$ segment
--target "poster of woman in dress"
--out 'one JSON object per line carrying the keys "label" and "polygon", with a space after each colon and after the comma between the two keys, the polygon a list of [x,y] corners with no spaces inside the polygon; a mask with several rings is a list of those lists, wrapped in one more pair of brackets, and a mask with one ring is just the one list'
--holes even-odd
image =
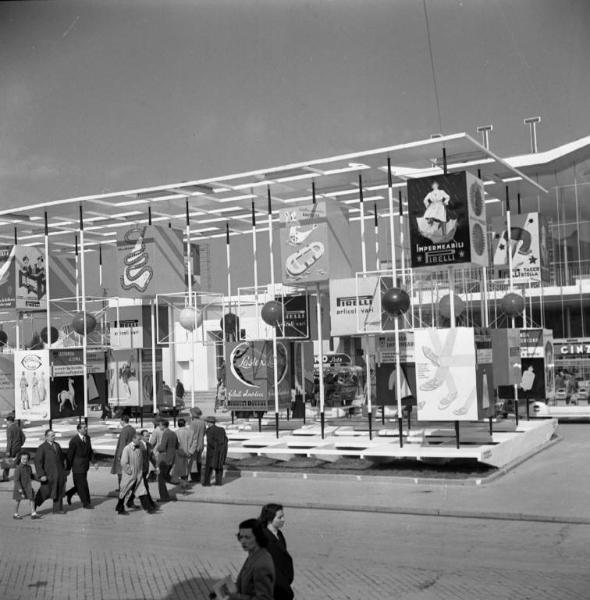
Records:
{"label": "poster of woman in dress", "polygon": [[434,180],[431,184],[431,190],[426,195],[423,200],[425,210],[423,216],[417,219],[418,228],[421,234],[434,243],[443,243],[453,240],[457,227],[457,220],[449,209],[449,204],[451,201],[451,197],[445,190],[440,189],[438,180]]}
{"label": "poster of woman in dress", "polygon": [[14,355],[14,369],[16,398],[15,407],[15,415],[17,419],[36,420],[45,420],[49,418],[49,399],[45,391],[49,386],[49,354],[47,350],[29,351],[16,351]]}

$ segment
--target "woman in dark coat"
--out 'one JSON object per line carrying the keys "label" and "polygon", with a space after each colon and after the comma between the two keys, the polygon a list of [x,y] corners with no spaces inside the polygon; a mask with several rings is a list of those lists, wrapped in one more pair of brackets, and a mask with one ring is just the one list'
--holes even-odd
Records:
{"label": "woman in dark coat", "polygon": [[291,600],[295,597],[291,587],[294,577],[293,561],[288,551],[285,538],[281,530],[285,522],[284,510],[282,505],[272,503],[264,506],[261,511],[260,520],[263,526],[268,543],[267,548],[272,557],[275,569],[275,577],[274,600]]}
{"label": "woman in dark coat", "polygon": [[66,512],[63,507],[63,498],[65,494],[65,490],[68,471],[67,459],[60,446],[55,440],[55,433],[50,429],[45,432],[45,440],[37,449],[35,453],[35,467],[37,477],[42,484],[37,493],[35,500],[35,505],[40,506],[46,499],[51,498],[53,501],[53,512],[62,514]]}

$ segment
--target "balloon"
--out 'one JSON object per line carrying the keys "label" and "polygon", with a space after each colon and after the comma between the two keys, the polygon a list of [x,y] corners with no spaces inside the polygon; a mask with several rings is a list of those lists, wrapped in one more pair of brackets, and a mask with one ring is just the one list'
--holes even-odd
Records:
{"label": "balloon", "polygon": [[7,333],[4,330],[0,329],[0,347],[6,346],[8,339]]}
{"label": "balloon", "polygon": [[[451,305],[450,307],[451,297],[449,293],[439,300],[439,311],[442,316],[448,319],[452,318],[451,317]],[[454,293],[454,309],[455,317],[458,317],[466,311],[466,305],[463,299],[458,295]]]}
{"label": "balloon", "polygon": [[91,313],[87,313],[79,312],[74,317],[72,321],[72,327],[77,334],[84,335],[85,331],[84,327],[84,323],[86,323],[86,333],[88,334],[92,332],[95,328],[97,323],[96,318]]}
{"label": "balloon", "polygon": [[282,320],[282,304],[277,301],[273,300],[268,302],[262,307],[261,314],[263,321],[267,324],[272,327],[276,327]]}
{"label": "balloon", "polygon": [[389,314],[393,316],[398,316],[404,313],[409,309],[410,303],[410,298],[406,292],[400,288],[390,288],[382,295],[382,308]]}
{"label": "balloon", "polygon": [[509,317],[514,317],[522,313],[524,309],[525,305],[525,301],[521,295],[511,292],[503,297],[501,301],[501,307],[503,312]]}
{"label": "balloon", "polygon": [[203,318],[202,312],[199,310],[192,307],[186,307],[181,310],[179,317],[179,322],[183,328],[189,331],[193,331],[197,327],[201,325]]}
{"label": "balloon", "polygon": [[[59,333],[58,331],[55,327],[51,326],[50,331],[51,343],[55,343],[59,338]],[[40,334],[41,340],[46,343],[47,343],[47,328],[45,327],[41,330]]]}

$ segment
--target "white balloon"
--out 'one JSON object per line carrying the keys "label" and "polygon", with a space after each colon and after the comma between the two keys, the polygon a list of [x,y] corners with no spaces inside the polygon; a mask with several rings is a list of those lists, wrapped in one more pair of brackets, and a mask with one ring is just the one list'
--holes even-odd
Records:
{"label": "white balloon", "polygon": [[202,312],[199,310],[192,307],[186,307],[180,312],[179,319],[180,324],[183,328],[189,331],[193,331],[197,327],[201,325],[203,318]]}

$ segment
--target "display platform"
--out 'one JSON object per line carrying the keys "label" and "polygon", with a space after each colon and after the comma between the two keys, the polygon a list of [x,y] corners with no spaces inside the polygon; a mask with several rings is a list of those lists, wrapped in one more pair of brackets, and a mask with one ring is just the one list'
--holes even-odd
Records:
{"label": "display platform", "polygon": [[552,418],[561,420],[565,420],[569,419],[574,420],[581,420],[590,419],[590,405],[571,405],[552,406],[540,401],[536,401],[530,405],[531,416],[537,418]]}
{"label": "display platform", "polygon": [[[370,440],[367,432],[355,430],[350,426],[326,426],[325,438],[321,437],[319,424],[310,424],[293,431],[283,431],[278,439],[273,432],[244,430],[243,424],[227,425],[229,444],[229,456],[236,458],[262,456],[278,460],[289,460],[295,457],[317,458],[329,462],[333,462],[343,457],[359,458],[378,463],[405,459],[446,461],[456,459],[470,459],[495,467],[500,468],[523,459],[540,450],[552,439],[558,428],[557,418],[522,421],[516,427],[512,421],[502,421],[494,425],[494,432],[490,435],[487,423],[463,423],[461,427],[461,447],[456,449],[455,433],[453,428],[438,425],[434,427],[420,427],[409,431],[404,429],[404,446],[400,449],[397,429],[382,429]],[[113,457],[118,437],[119,424],[114,421],[105,423],[91,423],[89,429],[95,453]],[[64,447],[75,433],[76,419],[54,425],[58,442]],[[33,449],[42,443],[45,426],[25,427],[27,438],[25,445],[26,449]],[[0,446],[5,444],[6,433],[3,428],[0,432]]]}

